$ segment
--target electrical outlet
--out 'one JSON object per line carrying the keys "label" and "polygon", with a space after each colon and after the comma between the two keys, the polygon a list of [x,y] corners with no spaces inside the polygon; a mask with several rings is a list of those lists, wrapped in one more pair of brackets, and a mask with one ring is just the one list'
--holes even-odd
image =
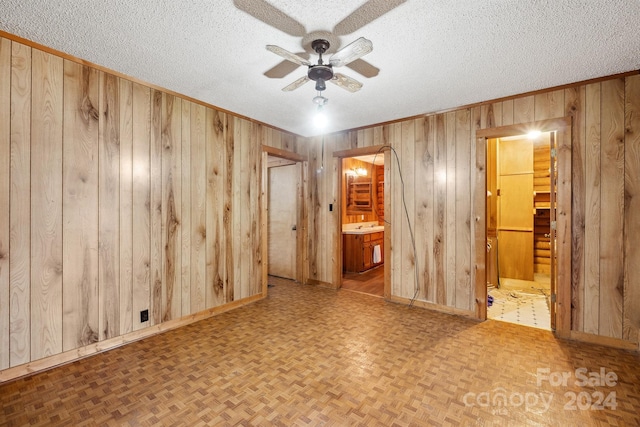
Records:
{"label": "electrical outlet", "polygon": [[146,310],[142,310],[140,313],[140,319],[141,323],[147,322],[149,319],[149,311],[147,308]]}

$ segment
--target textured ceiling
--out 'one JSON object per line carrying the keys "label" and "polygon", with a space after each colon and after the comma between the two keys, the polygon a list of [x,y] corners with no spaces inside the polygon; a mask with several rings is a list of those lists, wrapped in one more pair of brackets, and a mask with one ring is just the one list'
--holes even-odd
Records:
{"label": "textured ceiling", "polygon": [[608,75],[640,69],[640,1],[636,0],[395,0],[336,0],[314,1],[286,0],[201,0],[181,1],[159,0],[0,0],[0,29],[38,43],[150,83],[303,136],[322,133],[312,124],[314,88],[311,82],[290,93],[280,89],[306,74],[306,67],[283,67],[282,58],[264,48],[269,43],[301,55],[306,49],[315,64],[317,57],[307,45],[321,31],[333,44],[330,53],[362,36],[373,42],[373,51],[353,65],[368,77],[346,66],[335,70],[364,83],[360,92],[352,93],[329,83],[323,95],[330,100],[326,108],[330,122],[325,132],[349,129]]}

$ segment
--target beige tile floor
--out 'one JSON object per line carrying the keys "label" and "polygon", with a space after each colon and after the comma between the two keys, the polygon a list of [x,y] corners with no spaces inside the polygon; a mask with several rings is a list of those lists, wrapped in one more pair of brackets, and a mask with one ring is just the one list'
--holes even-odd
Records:
{"label": "beige tile floor", "polygon": [[489,290],[489,294],[495,298],[492,306],[487,309],[487,318],[502,321],[548,330],[550,330],[550,313],[547,298],[544,294],[537,295],[516,291],[512,291],[493,288]]}

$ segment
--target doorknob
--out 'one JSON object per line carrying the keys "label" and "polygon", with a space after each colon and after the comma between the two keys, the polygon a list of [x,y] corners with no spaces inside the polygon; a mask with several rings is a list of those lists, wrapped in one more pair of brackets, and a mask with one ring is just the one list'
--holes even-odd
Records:
{"label": "doorknob", "polygon": [[292,230],[294,231],[297,230],[297,226],[294,224],[291,229]]}

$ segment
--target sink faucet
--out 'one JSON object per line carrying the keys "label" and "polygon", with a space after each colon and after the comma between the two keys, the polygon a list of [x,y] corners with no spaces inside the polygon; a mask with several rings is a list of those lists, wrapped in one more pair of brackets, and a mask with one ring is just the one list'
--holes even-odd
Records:
{"label": "sink faucet", "polygon": [[362,225],[358,226],[357,225],[356,229],[362,229]]}

